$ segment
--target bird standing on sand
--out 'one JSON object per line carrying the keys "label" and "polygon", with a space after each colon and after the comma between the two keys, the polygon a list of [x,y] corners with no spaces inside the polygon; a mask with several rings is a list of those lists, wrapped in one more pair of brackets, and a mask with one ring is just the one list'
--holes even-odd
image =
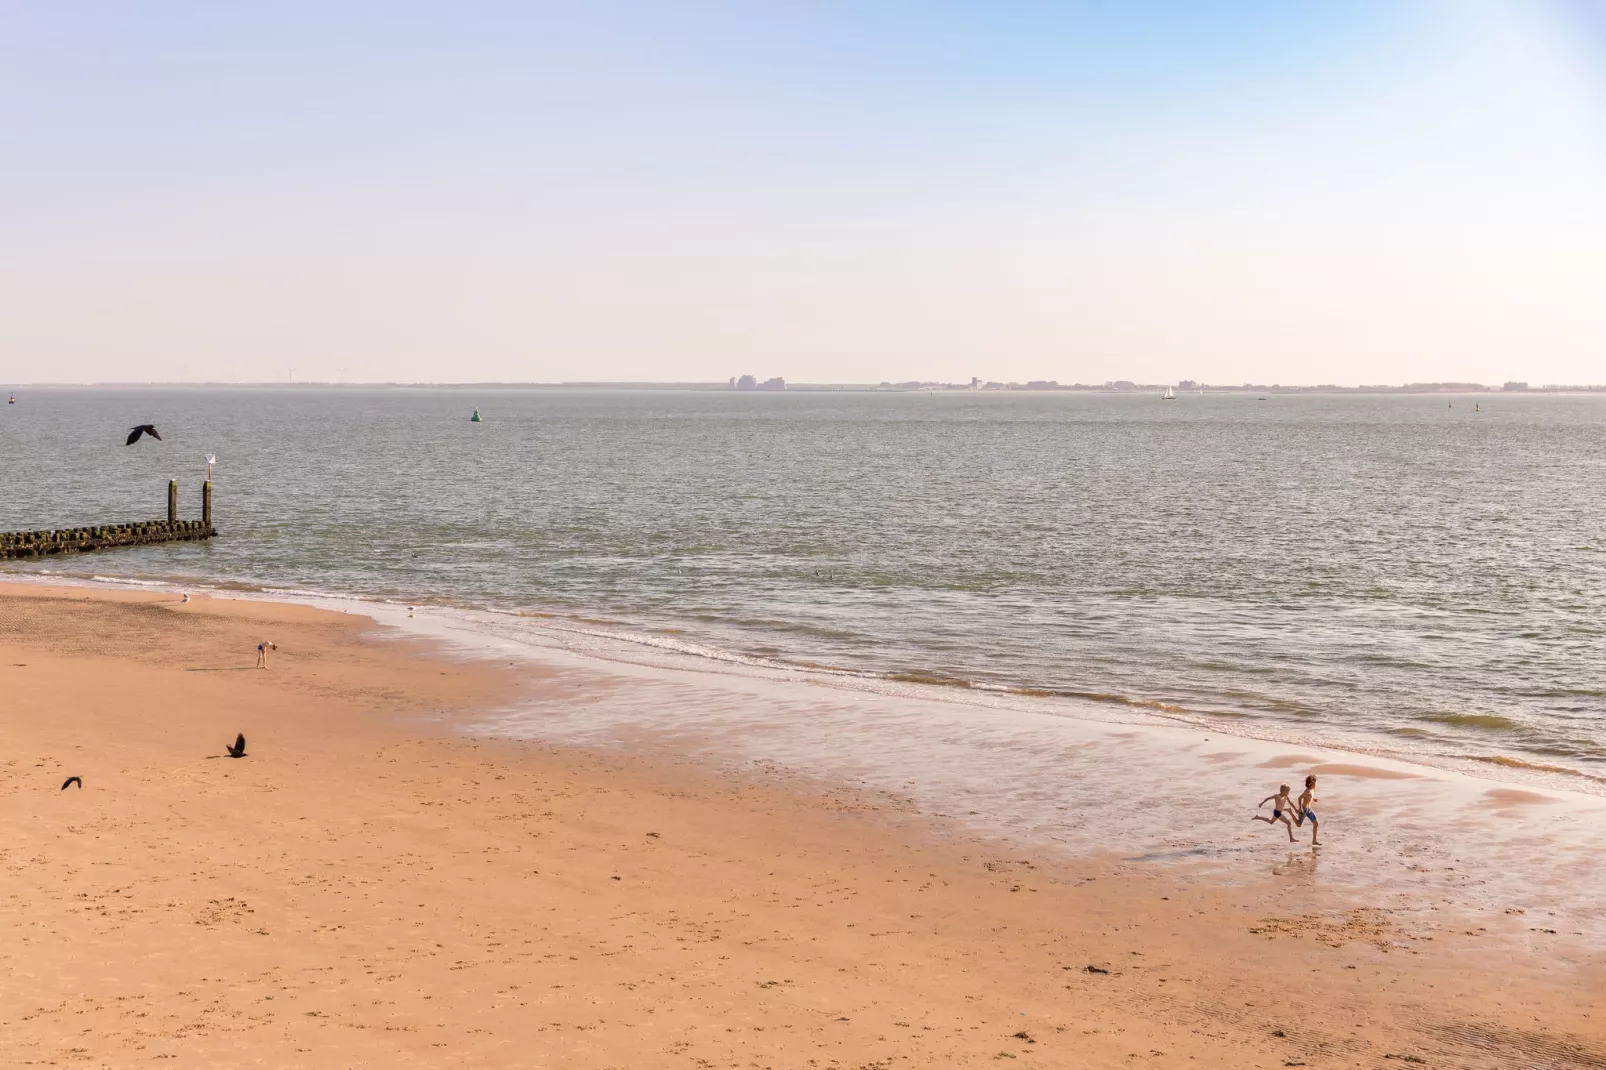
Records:
{"label": "bird standing on sand", "polygon": [[243,733],[239,733],[234,744],[226,746],[227,754],[232,758],[239,758],[245,756],[246,741]]}
{"label": "bird standing on sand", "polygon": [[69,787],[75,784],[81,789],[83,788],[81,777],[77,776],[71,776],[66,779],[62,785],[61,790],[64,791]]}
{"label": "bird standing on sand", "polygon": [[145,433],[157,440],[161,440],[161,436],[153,424],[142,424],[131,428],[125,445],[134,445]]}

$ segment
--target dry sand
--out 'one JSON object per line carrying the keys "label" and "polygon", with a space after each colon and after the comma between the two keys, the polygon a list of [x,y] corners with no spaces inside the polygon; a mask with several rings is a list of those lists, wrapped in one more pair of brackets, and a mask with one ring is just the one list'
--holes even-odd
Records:
{"label": "dry sand", "polygon": [[[1210,889],[1179,869],[1025,857],[1016,849],[965,840],[849,792],[754,783],[649,759],[453,737],[453,716],[507,702],[544,681],[526,668],[450,661],[413,642],[379,637],[365,618],[276,604],[0,585],[0,1065],[350,1067],[873,1067],[1022,1064],[1049,1067],[1606,1067],[1606,972],[1559,962],[1534,918],[1422,921],[1328,898],[1307,849],[1257,887]],[[260,639],[280,644],[267,672],[251,668]],[[248,758],[221,757],[237,730],[248,736]]]}

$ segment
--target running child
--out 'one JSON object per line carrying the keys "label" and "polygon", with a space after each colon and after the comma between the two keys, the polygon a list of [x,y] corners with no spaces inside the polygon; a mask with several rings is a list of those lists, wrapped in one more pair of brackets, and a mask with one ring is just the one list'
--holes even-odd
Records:
{"label": "running child", "polygon": [[1290,785],[1282,784],[1277,793],[1262,800],[1257,809],[1265,806],[1267,802],[1272,802],[1274,807],[1272,817],[1257,814],[1251,819],[1273,824],[1282,823],[1287,830],[1291,842],[1296,841],[1289,813],[1293,811],[1294,803],[1289,797]]}
{"label": "running child", "polygon": [[1313,826],[1312,845],[1319,846],[1319,820],[1313,808],[1314,804],[1319,801],[1314,794],[1318,778],[1313,774],[1305,777],[1305,790],[1294,805],[1295,824],[1302,826],[1308,820]]}

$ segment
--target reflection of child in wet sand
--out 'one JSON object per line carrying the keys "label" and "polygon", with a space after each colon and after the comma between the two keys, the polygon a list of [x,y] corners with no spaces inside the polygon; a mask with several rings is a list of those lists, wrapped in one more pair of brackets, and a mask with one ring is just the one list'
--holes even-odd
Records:
{"label": "reflection of child in wet sand", "polygon": [[1290,786],[1280,785],[1279,792],[1262,800],[1257,809],[1264,806],[1268,801],[1274,804],[1273,814],[1270,818],[1258,814],[1251,819],[1273,824],[1282,823],[1287,830],[1291,842],[1296,840],[1293,831],[1293,826],[1288,815],[1293,809],[1293,802],[1289,799]]}
{"label": "reflection of child in wet sand", "polygon": [[1313,807],[1318,800],[1314,793],[1318,778],[1313,774],[1305,778],[1305,790],[1294,805],[1295,823],[1301,826],[1308,820],[1312,825],[1312,846],[1319,846],[1319,821]]}

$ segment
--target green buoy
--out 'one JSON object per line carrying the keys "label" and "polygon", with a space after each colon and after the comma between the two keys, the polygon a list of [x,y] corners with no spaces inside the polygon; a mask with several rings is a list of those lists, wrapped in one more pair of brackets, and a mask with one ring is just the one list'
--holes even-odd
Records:
{"label": "green buoy", "polygon": [[476,408],[473,412],[471,418],[471,422],[483,422],[483,419],[479,410]]}

